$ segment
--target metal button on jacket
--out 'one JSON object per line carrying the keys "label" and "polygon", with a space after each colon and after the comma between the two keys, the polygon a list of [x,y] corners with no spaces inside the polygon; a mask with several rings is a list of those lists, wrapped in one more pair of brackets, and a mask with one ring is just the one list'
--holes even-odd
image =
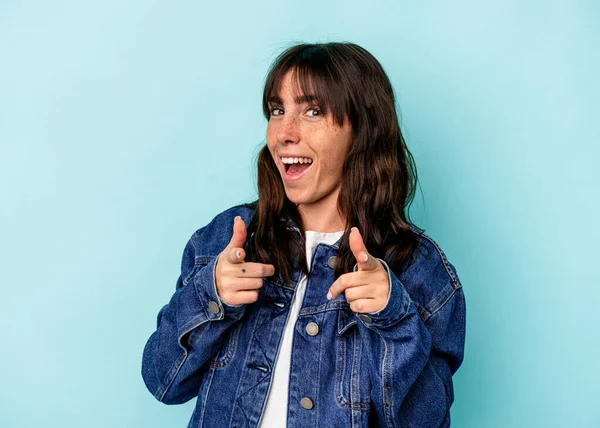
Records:
{"label": "metal button on jacket", "polygon": [[318,334],[319,330],[319,325],[314,322],[309,322],[306,327],[306,331],[309,335],[314,336]]}
{"label": "metal button on jacket", "polygon": [[215,314],[219,312],[220,311],[218,303],[214,301],[210,301],[208,307],[208,308],[210,312]]}
{"label": "metal button on jacket", "polygon": [[337,256],[330,256],[328,260],[328,266],[334,269],[337,261]]}
{"label": "metal button on jacket", "polygon": [[313,403],[311,399],[307,397],[303,397],[300,401],[301,406],[306,409],[312,409],[313,407]]}
{"label": "metal button on jacket", "polygon": [[368,324],[370,324],[372,321],[371,317],[369,315],[361,313],[362,314],[358,314],[358,317],[364,322]]}

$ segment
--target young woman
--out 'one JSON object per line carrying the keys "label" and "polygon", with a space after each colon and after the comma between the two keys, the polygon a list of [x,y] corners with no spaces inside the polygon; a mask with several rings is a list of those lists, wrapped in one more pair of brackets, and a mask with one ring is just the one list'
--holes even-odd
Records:
{"label": "young woman", "polygon": [[147,387],[157,399],[170,405],[198,398],[188,427],[429,427],[450,426],[450,407],[454,399],[452,376],[463,362],[465,334],[465,297],[455,269],[437,244],[409,221],[407,210],[414,196],[417,177],[414,162],[402,136],[397,119],[393,89],[379,62],[366,50],[352,43],[296,44],[279,55],[269,71],[264,88],[263,109],[268,121],[266,143],[258,157],[258,200],[229,208],[195,232],[186,244],[174,295],[159,312],[156,331],[150,336],[143,353],[142,374]]}

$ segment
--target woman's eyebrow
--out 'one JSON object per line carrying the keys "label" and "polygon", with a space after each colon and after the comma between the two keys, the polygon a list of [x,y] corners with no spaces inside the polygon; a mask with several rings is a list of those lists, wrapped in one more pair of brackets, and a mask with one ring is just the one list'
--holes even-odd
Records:
{"label": "woman's eyebrow", "polygon": [[[311,94],[307,94],[309,95],[303,95],[297,96],[294,100],[296,104],[307,103],[309,103],[317,100],[316,96]],[[279,104],[283,104],[283,103],[282,99],[278,96],[271,96],[268,100],[269,103]]]}

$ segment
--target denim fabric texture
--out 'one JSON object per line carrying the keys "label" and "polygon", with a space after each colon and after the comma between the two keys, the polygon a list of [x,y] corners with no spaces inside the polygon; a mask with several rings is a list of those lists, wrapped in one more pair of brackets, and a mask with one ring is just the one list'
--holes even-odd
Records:
{"label": "denim fabric texture", "polygon": [[[294,331],[289,382],[287,424],[288,428],[429,427],[450,427],[450,407],[454,400],[452,376],[462,364],[465,344],[466,303],[462,287],[454,267],[437,244],[424,233],[419,233],[420,248],[414,261],[402,272],[393,272],[384,261],[392,285],[387,305],[377,314],[357,314],[351,310],[343,293],[331,300],[326,299],[327,292],[334,279],[334,270],[328,264],[330,257],[338,255],[339,240],[331,246],[321,243],[314,250],[311,273]],[[228,244],[232,236],[234,216],[240,215],[247,225],[255,212],[245,204],[221,212],[208,224],[195,232],[185,246],[175,291],[170,300],[158,313],[157,326],[144,347],[141,373],[147,387],[157,400],[167,404],[179,404],[197,398],[188,428],[258,427],[264,410],[279,346],[300,272],[295,268],[293,281],[285,282],[279,273],[265,279],[257,301],[248,305],[227,306],[218,297],[214,276],[217,257]],[[318,334],[307,334],[306,327],[310,322],[318,324]],[[288,227],[299,229],[288,219]]]}

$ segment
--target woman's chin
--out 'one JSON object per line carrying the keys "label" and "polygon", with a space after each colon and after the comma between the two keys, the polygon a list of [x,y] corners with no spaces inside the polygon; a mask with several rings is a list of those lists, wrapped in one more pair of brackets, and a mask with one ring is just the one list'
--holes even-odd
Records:
{"label": "woman's chin", "polygon": [[297,191],[291,191],[288,189],[286,189],[286,195],[288,200],[296,205],[298,205],[302,203],[305,203],[306,199]]}

